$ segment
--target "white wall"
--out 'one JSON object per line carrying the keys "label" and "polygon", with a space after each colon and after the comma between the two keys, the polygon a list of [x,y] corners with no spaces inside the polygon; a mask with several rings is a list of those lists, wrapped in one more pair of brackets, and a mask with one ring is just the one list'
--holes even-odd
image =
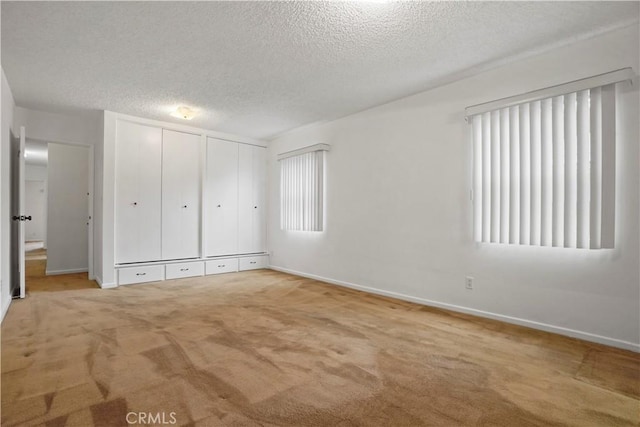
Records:
{"label": "white wall", "polygon": [[87,147],[50,143],[49,148],[48,172],[47,231],[47,274],[58,274],[82,271],[87,271],[88,265],[87,221],[88,217],[88,189],[89,151]]}
{"label": "white wall", "polygon": [[47,199],[46,194],[46,181],[42,180],[25,180],[25,214],[32,217],[31,221],[25,221],[25,239],[28,241],[44,241],[46,234],[46,203]]}
{"label": "white wall", "polygon": [[10,228],[11,224],[10,219],[10,150],[11,132],[14,116],[15,102],[7,80],[3,70],[1,70],[1,87],[0,92],[1,102],[0,119],[1,123],[0,144],[0,198],[1,196],[0,222],[0,320],[3,319],[11,302],[10,289]]}
{"label": "white wall", "polygon": [[45,249],[47,247],[46,240],[47,208],[46,204],[47,196],[47,180],[48,174],[46,166],[27,164],[25,166],[25,214],[31,216],[33,220],[25,222],[25,236],[26,240],[43,240]]}
{"label": "white wall", "polygon": [[47,178],[47,168],[48,167],[44,166],[25,164],[25,180],[41,181],[45,181]]}
{"label": "white wall", "polygon": [[[463,110],[468,106],[630,66],[639,71],[639,26],[633,26],[557,49],[332,122],[304,127],[274,139],[269,146],[269,233],[271,264],[275,267],[381,293],[528,325],[640,351],[640,326],[638,130],[638,84],[625,86],[619,93],[617,180],[617,223],[616,248],[612,250],[585,250],[476,244],[472,240],[472,207],[469,199],[471,159],[471,148]],[[320,233],[283,232],[279,227],[279,174],[276,154],[316,143],[328,143],[333,147],[327,156],[326,232]],[[464,276],[474,276],[474,291],[465,290]]]}
{"label": "white wall", "polygon": [[96,130],[98,123],[100,114],[96,112],[77,114],[60,114],[29,109],[20,107],[16,107],[15,116],[15,121],[18,126],[25,126],[26,130],[26,137],[31,140],[50,142],[87,145],[94,145],[96,141]]}

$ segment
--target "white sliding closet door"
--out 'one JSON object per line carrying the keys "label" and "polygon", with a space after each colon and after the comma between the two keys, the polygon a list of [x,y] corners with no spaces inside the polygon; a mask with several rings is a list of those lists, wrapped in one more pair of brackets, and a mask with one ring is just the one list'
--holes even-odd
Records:
{"label": "white sliding closet door", "polygon": [[167,260],[199,257],[200,237],[200,155],[201,151],[200,136],[186,133],[167,130],[163,130],[162,158],[162,259]]}
{"label": "white sliding closet door", "polygon": [[116,131],[115,198],[115,260],[117,264],[158,260],[161,254],[161,180],[162,158],[162,129],[123,121],[118,121]]}
{"label": "white sliding closet door", "polygon": [[207,164],[205,189],[206,211],[207,218],[206,223],[206,245],[205,256],[212,256],[238,254],[238,166],[239,144],[227,141],[212,138],[208,138],[207,145]]}
{"label": "white sliding closet door", "polygon": [[265,198],[266,182],[265,178],[266,164],[266,149],[261,147],[243,144],[239,144],[239,189],[238,193],[239,201],[239,253],[257,253],[266,251],[266,213]]}

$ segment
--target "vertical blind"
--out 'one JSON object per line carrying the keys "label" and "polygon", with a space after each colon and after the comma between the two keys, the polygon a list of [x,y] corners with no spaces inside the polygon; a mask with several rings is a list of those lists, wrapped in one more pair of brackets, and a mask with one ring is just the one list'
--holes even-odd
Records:
{"label": "vertical blind", "polygon": [[615,192],[615,83],[520,103],[468,116],[473,144],[473,187],[474,235],[476,241],[481,242],[578,248],[612,248],[614,244]]}
{"label": "vertical blind", "polygon": [[324,149],[313,149],[313,150],[280,158],[280,174],[281,228],[285,230],[312,231],[323,231],[324,153]]}

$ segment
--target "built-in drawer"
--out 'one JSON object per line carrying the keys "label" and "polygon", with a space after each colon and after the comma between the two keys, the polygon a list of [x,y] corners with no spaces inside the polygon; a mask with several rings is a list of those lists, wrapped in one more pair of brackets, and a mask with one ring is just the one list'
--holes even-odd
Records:
{"label": "built-in drawer", "polygon": [[259,256],[243,257],[239,258],[239,271],[247,270],[267,268],[268,266],[268,255],[261,255]]}
{"label": "built-in drawer", "polygon": [[163,265],[153,265],[149,266],[129,267],[118,269],[118,284],[123,285],[156,281],[160,281],[164,280],[165,266]]}
{"label": "built-in drawer", "polygon": [[166,267],[166,280],[175,279],[189,277],[200,276],[204,275],[204,262],[187,262],[183,263],[167,264]]}
{"label": "built-in drawer", "polygon": [[238,258],[222,258],[218,259],[206,261],[205,271],[207,275],[218,274],[223,273],[234,272],[238,271],[239,267]]}

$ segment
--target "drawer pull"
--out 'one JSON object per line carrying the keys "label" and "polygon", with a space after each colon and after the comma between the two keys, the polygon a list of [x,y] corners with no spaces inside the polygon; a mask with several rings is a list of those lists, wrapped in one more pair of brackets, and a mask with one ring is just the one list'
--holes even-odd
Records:
{"label": "drawer pull", "polygon": [[188,268],[181,268],[180,271],[187,271],[190,269]]}
{"label": "drawer pull", "polygon": [[146,273],[136,273],[137,276],[142,276],[146,275]]}
{"label": "drawer pull", "polygon": [[250,264],[256,264],[256,262],[254,261],[250,261]]}
{"label": "drawer pull", "polygon": [[218,265],[218,267],[224,267],[227,265],[223,264],[222,265]]}

